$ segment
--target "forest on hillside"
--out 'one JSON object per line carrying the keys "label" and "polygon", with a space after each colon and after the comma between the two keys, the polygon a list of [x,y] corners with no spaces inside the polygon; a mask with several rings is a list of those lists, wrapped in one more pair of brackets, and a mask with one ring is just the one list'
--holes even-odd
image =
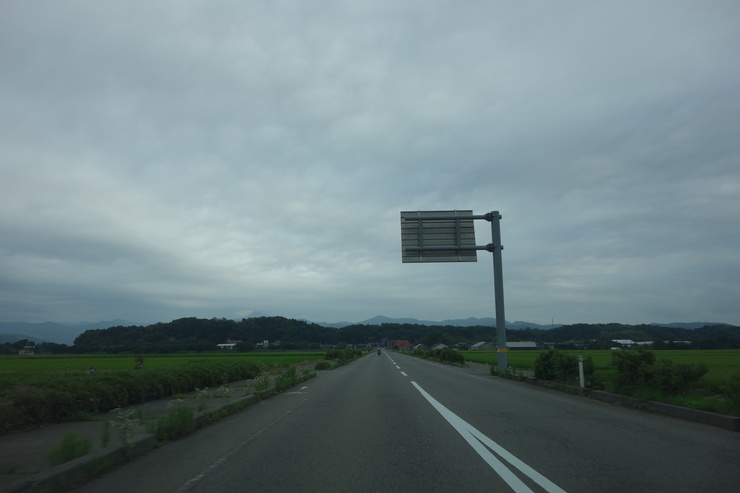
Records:
{"label": "forest on hillside", "polygon": [[[422,343],[429,345],[440,342],[463,347],[482,341],[495,342],[495,327],[483,326],[437,326],[391,323],[376,325],[355,324],[340,328],[332,328],[309,322],[281,317],[254,317],[238,321],[222,318],[203,319],[187,318],[144,326],[119,326],[85,331],[76,338],[73,346],[51,343],[36,344],[36,353],[109,353],[167,353],[212,351],[227,341],[238,341],[235,350],[240,351],[252,351],[262,347],[263,341],[268,341],[270,349],[320,349],[340,344],[346,346],[389,345],[395,340],[407,340],[414,344]],[[613,346],[612,339],[630,339],[634,341],[657,341],[658,345],[680,348],[711,349],[740,349],[740,327],[725,325],[709,325],[692,330],[682,328],[611,323],[607,324],[573,324],[550,329],[507,329],[507,341],[534,341],[540,344],[551,343],[563,348],[577,345],[597,349],[607,349]],[[21,342],[13,344],[0,344],[0,354],[11,354],[24,346]]]}

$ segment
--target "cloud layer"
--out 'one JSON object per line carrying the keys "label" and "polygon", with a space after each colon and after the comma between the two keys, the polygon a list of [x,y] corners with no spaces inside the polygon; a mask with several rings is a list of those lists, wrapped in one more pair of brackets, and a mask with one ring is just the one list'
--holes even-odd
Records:
{"label": "cloud layer", "polygon": [[[482,251],[476,264],[401,265],[399,211],[471,209],[478,213],[501,211],[507,319],[541,323],[714,321],[740,324],[740,76],[736,60],[740,37],[740,9],[735,2],[624,2],[619,5],[488,2],[301,2],[128,2],[114,5],[83,1],[6,3],[0,6],[0,127],[0,321],[75,321],[122,318],[144,323],[189,316],[240,317],[254,311],[318,321],[362,320],[378,314],[433,319],[494,315],[491,256]],[[488,223],[477,224],[478,244],[490,243]]]}

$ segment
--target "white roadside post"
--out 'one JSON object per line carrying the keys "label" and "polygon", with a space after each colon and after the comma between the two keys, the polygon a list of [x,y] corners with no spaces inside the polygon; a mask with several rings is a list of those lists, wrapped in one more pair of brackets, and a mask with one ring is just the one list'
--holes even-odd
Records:
{"label": "white roadside post", "polygon": [[583,360],[583,356],[579,354],[578,358],[580,386],[582,388],[586,387],[585,386],[584,377]]}

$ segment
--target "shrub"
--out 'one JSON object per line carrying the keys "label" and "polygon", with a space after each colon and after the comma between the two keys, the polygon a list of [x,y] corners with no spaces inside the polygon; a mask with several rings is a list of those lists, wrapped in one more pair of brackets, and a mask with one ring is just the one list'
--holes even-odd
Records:
{"label": "shrub", "polygon": [[132,408],[126,409],[116,408],[116,416],[114,425],[118,433],[120,443],[127,449],[130,447],[135,428],[136,410]]}
{"label": "shrub", "polygon": [[362,351],[357,349],[331,349],[327,351],[325,359],[328,360],[337,360],[341,363],[345,363],[362,355]]}
{"label": "shrub", "polygon": [[103,424],[103,429],[101,439],[101,444],[103,448],[107,447],[110,441],[110,430],[111,426],[110,421],[104,421]]}
{"label": "shrub", "polygon": [[431,351],[431,357],[439,361],[444,362],[456,364],[464,364],[465,360],[463,354],[458,351],[448,348],[441,349],[436,349]]}
{"label": "shrub", "polygon": [[445,349],[425,350],[414,350],[409,353],[413,356],[429,359],[434,359],[441,362],[456,364],[464,364],[465,359],[462,353],[449,348],[443,348]]}
{"label": "shrub", "polygon": [[740,374],[736,374],[731,376],[730,376],[725,386],[724,394],[730,403],[733,409],[736,413],[740,413]]}
{"label": "shrub", "polygon": [[296,369],[293,367],[287,370],[278,377],[275,382],[275,391],[280,392],[294,386],[298,383],[298,379]]}
{"label": "shrub", "polygon": [[12,384],[3,388],[0,408],[12,409],[6,422],[0,424],[0,432],[8,432],[32,425],[63,422],[82,416],[107,412],[116,408],[134,405],[150,400],[166,398],[191,391],[196,388],[217,387],[228,381],[256,378],[260,371],[259,367],[252,361],[224,361],[200,360],[161,369],[119,370],[91,373],[71,373],[52,375],[43,375],[19,384]]}
{"label": "shrub", "polygon": [[[550,350],[539,355],[535,361],[534,365],[535,369],[535,378],[569,384],[579,384],[579,363],[578,356],[554,350]],[[586,356],[583,360],[584,379],[587,386],[592,386],[595,373],[595,366],[591,356]]]}
{"label": "shrub", "polygon": [[655,361],[655,357],[654,353],[641,348],[635,350],[615,351],[612,354],[612,365],[616,370],[613,376],[613,383],[617,389],[621,389],[633,386],[644,386],[649,382],[651,374],[651,368]]}
{"label": "shrub", "polygon": [[269,386],[270,382],[270,374],[262,372],[254,380],[255,390],[259,393],[266,391]]}
{"label": "shrub", "polygon": [[666,359],[656,361],[654,353],[641,348],[635,350],[615,351],[612,356],[612,365],[615,370],[612,375],[612,380],[614,387],[617,391],[630,392],[638,388],[651,388],[665,393],[674,395],[686,391],[702,377],[707,373],[708,369],[707,365],[703,363],[683,364],[676,364]]}
{"label": "shrub", "polygon": [[671,394],[677,394],[686,390],[694,383],[707,373],[708,369],[707,365],[703,363],[693,364],[675,364],[670,360],[660,360],[652,365],[649,384],[662,391]]}
{"label": "shrub", "polygon": [[59,447],[50,451],[47,455],[48,461],[52,467],[57,466],[83,456],[89,452],[91,447],[91,440],[88,438],[78,438],[74,432],[68,432],[64,437]]}
{"label": "shrub", "polygon": [[177,401],[172,401],[172,405],[167,415],[158,417],[155,423],[155,428],[154,433],[159,441],[164,441],[172,440],[183,436],[195,429],[195,419],[193,410],[188,406],[181,404]]}

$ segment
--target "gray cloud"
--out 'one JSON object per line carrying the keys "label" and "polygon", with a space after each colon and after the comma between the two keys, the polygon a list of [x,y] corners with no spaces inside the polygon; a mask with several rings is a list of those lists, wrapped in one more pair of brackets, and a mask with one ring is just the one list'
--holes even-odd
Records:
{"label": "gray cloud", "polygon": [[[126,319],[149,322],[193,315],[239,317],[253,310],[314,320],[361,320],[378,314],[436,319],[494,315],[490,255],[482,251],[477,264],[401,265],[398,211],[456,209],[502,212],[507,318],[540,323],[718,321],[740,324],[739,188],[740,74],[736,67],[740,12],[734,2],[626,2],[618,6],[490,2],[186,2],[131,2],[114,6],[83,0],[72,2],[25,2],[0,6],[0,108],[5,116],[0,127],[0,318],[7,321]],[[479,244],[491,241],[487,222],[477,225]]]}

